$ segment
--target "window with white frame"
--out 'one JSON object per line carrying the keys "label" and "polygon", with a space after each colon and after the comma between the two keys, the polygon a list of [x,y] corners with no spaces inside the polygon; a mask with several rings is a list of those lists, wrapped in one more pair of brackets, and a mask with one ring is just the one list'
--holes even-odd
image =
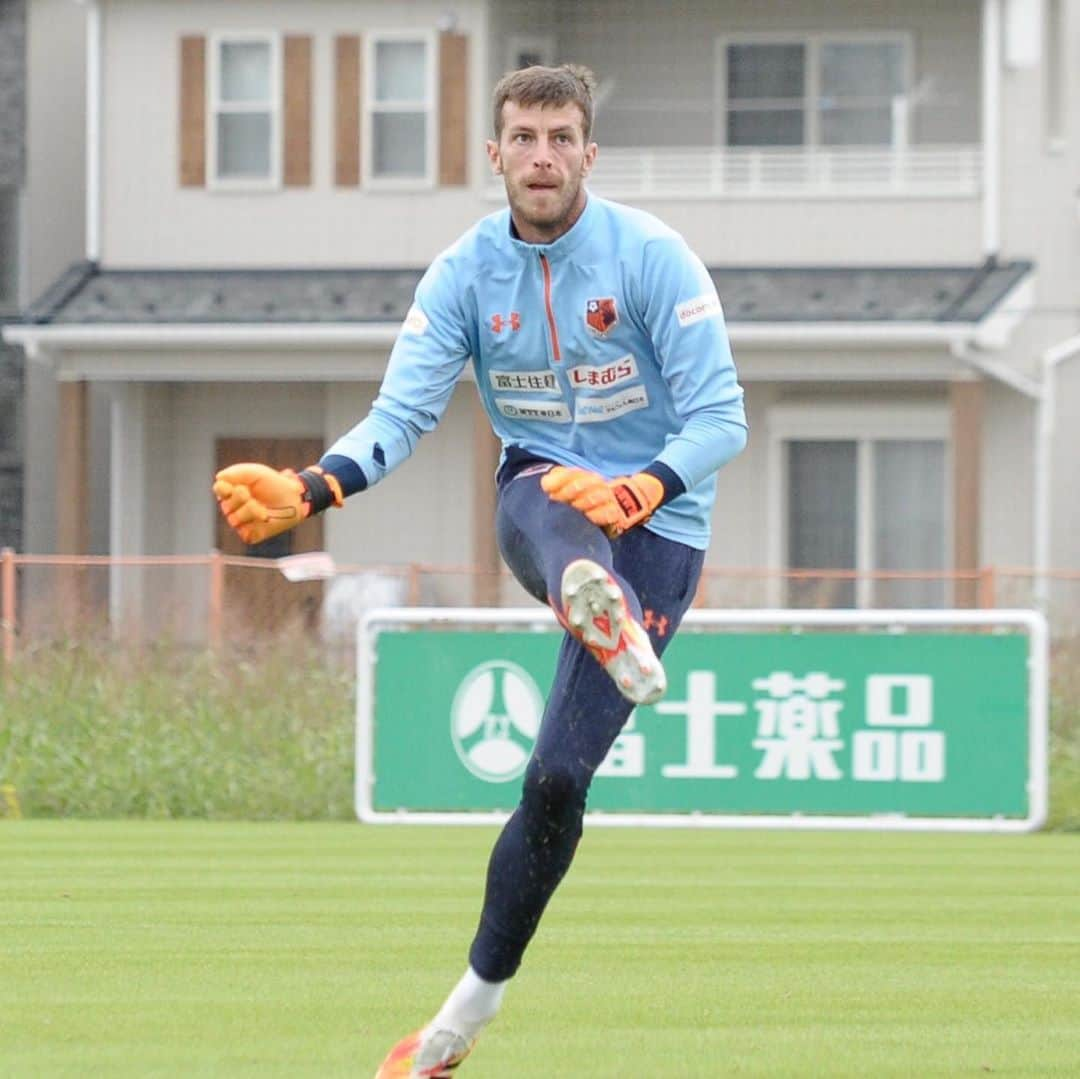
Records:
{"label": "window with white frame", "polygon": [[280,63],[280,38],[275,34],[219,34],[212,37],[210,95],[210,156],[212,182],[220,186],[276,186],[280,179]]}
{"label": "window with white frame", "polygon": [[943,580],[950,529],[947,483],[947,416],[933,407],[889,415],[887,410],[869,409],[867,417],[847,421],[827,409],[817,415],[782,415],[772,424],[779,468],[779,513],[784,523],[782,549],[772,552],[779,563],[791,570],[856,571],[856,578],[809,574],[805,580],[793,579],[783,600],[790,606],[869,607],[942,607],[950,594]]}
{"label": "window with white frame", "polygon": [[719,43],[720,91],[723,103],[721,141],[730,146],[887,146],[907,133],[896,130],[905,113],[898,107],[910,85],[910,44],[907,35],[725,38]]}
{"label": "window with white frame", "polygon": [[362,159],[367,163],[368,181],[389,186],[426,186],[435,182],[436,82],[434,40],[431,34],[398,33],[373,33],[367,35],[367,84],[364,96],[367,114],[363,129],[368,144]]}

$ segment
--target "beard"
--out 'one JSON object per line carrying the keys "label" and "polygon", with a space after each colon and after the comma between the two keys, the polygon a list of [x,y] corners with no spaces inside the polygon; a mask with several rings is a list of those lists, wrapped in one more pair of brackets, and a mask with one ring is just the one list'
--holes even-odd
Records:
{"label": "beard", "polygon": [[568,227],[576,210],[583,183],[583,174],[581,170],[567,178],[561,187],[548,189],[542,195],[529,189],[528,180],[512,181],[504,177],[508,201],[514,219],[544,233],[559,233]]}

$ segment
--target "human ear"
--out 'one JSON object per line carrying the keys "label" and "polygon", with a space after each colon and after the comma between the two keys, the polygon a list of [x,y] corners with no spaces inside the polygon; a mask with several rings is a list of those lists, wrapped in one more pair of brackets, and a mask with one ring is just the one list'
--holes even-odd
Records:
{"label": "human ear", "polygon": [[596,142],[591,142],[585,146],[583,161],[583,169],[586,174],[591,171],[595,162],[598,151],[598,146]]}

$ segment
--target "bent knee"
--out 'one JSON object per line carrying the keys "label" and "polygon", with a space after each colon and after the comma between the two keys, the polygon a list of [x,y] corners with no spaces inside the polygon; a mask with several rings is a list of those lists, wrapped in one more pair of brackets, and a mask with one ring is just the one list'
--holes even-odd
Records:
{"label": "bent knee", "polygon": [[544,765],[534,759],[527,772],[523,789],[523,803],[527,809],[538,810],[547,817],[555,819],[579,817],[583,814],[590,777],[588,773],[560,763]]}

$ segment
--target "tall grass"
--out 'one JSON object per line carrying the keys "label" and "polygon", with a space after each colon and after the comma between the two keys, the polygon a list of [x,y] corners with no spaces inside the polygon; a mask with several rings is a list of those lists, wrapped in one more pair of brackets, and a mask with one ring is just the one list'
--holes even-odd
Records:
{"label": "tall grass", "polygon": [[[24,650],[0,683],[0,816],[109,818],[348,819],[353,815],[354,676],[345,663],[316,649],[309,639],[299,635],[217,655],[172,644],[118,649],[94,641],[60,642]],[[1080,639],[1057,643],[1052,660],[1050,765],[1051,783],[1050,828],[1080,832]]]}
{"label": "tall grass", "polygon": [[342,665],[327,661],[301,639],[218,656],[173,645],[114,650],[86,641],[53,643],[19,655],[0,688],[0,784],[7,792],[0,811],[31,817],[142,818],[341,819],[352,813],[353,677]]}
{"label": "tall grass", "polygon": [[1050,807],[1049,826],[1059,830],[1080,832],[1080,637],[1057,642],[1053,647],[1051,660],[1050,711]]}

